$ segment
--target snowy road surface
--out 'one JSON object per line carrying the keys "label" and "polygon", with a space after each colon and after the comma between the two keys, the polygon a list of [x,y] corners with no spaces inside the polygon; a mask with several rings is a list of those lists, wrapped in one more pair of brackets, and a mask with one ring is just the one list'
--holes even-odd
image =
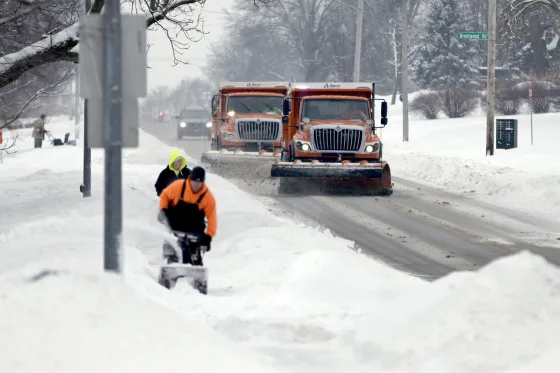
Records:
{"label": "snowy road surface", "polygon": [[[277,214],[323,226],[339,236],[355,242],[358,249],[406,272],[426,278],[438,278],[455,270],[476,269],[497,258],[523,250],[529,250],[544,256],[551,262],[560,264],[560,239],[559,226],[552,219],[497,206],[451,192],[443,191],[394,176],[395,192],[391,197],[344,197],[322,196],[289,197],[276,195],[275,188],[267,184],[237,180],[231,180],[242,189],[257,196]],[[193,158],[200,159],[201,154],[210,147],[209,141],[204,139],[176,140],[174,123],[144,122],[141,127],[168,144],[182,149]]]}

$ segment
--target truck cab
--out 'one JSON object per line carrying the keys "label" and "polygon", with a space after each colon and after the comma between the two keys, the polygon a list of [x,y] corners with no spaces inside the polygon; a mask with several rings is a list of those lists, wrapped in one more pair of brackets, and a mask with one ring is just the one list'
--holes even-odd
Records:
{"label": "truck cab", "polygon": [[[303,162],[319,161],[323,163],[336,162],[380,162],[382,155],[382,144],[376,132],[374,113],[374,84],[354,83],[297,83],[291,85],[290,92],[283,105],[283,143],[284,151],[282,155],[282,162],[292,162],[296,160]],[[384,100],[381,105],[381,123],[384,127],[387,123],[387,104]]]}
{"label": "truck cab", "polygon": [[281,146],[282,132],[282,105],[289,88],[289,82],[224,82],[219,85],[219,93],[213,96],[212,103],[212,109],[211,150],[240,150],[248,152],[273,151]]}

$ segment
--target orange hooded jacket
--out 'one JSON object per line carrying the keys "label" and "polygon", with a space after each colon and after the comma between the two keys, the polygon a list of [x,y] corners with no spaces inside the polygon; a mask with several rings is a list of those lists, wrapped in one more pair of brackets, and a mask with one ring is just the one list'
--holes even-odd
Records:
{"label": "orange hooded jacket", "polygon": [[[204,183],[202,187],[197,193],[193,193],[190,183],[190,176],[187,180],[183,200],[187,203],[194,204],[203,193],[207,191],[205,195],[199,203],[199,208],[203,210],[208,221],[206,232],[207,235],[214,237],[217,231],[217,221],[216,202],[214,196]],[[184,181],[180,179],[173,182],[163,190],[160,196],[159,209],[166,209],[171,206],[175,206],[180,201],[180,196]]]}

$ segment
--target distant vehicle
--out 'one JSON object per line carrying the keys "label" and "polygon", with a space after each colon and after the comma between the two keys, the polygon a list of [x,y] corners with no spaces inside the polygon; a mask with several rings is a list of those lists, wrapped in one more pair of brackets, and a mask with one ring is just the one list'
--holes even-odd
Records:
{"label": "distant vehicle", "polygon": [[180,115],[176,117],[178,121],[177,132],[177,137],[180,141],[184,136],[199,137],[205,137],[211,140],[211,129],[212,125],[210,112],[202,107],[190,107],[181,111]]}

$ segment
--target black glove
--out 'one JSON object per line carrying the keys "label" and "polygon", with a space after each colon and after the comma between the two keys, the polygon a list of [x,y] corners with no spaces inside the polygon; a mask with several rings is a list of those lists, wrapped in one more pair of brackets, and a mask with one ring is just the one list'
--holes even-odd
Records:
{"label": "black glove", "polygon": [[211,249],[211,245],[212,237],[206,234],[203,234],[202,238],[201,236],[201,247],[206,247],[206,251],[209,252]]}

